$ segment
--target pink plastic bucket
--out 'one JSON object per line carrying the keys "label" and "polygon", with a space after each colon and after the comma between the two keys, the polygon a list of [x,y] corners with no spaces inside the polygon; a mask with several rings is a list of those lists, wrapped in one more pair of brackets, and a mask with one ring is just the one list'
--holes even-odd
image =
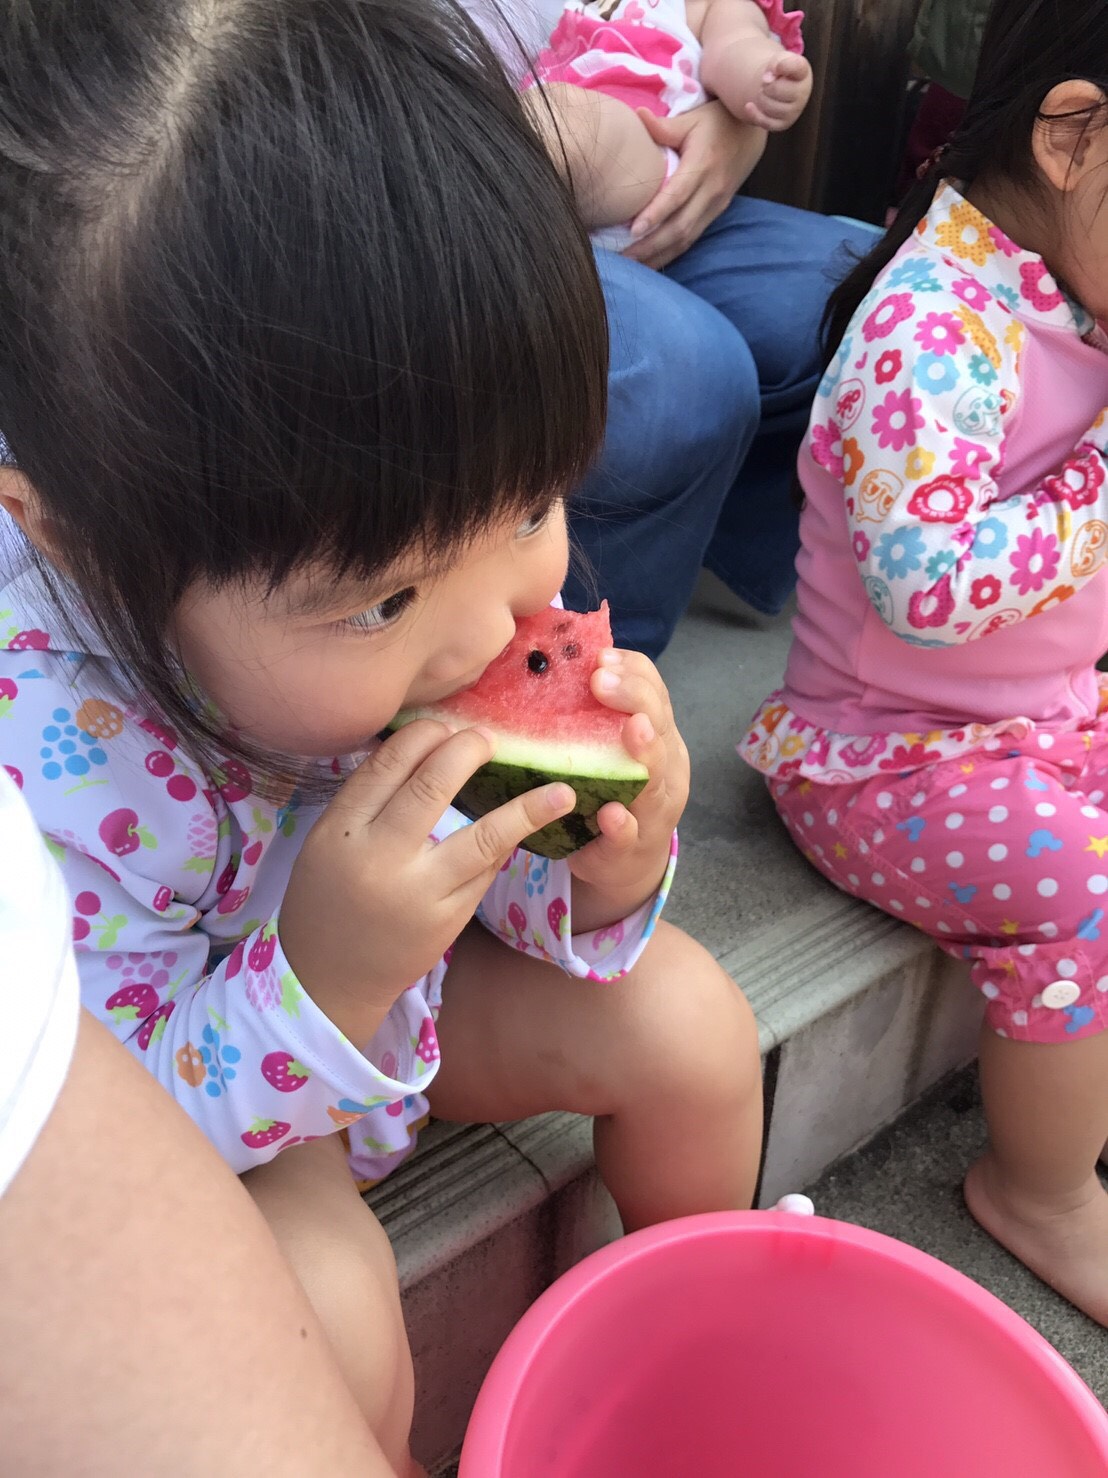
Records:
{"label": "pink plastic bucket", "polygon": [[1025,1478],[1104,1478],[1108,1471],[1108,1416],[1070,1367],[1018,1316],[967,1278],[902,1243],[846,1224],[774,1213],[699,1216],[636,1234],[586,1259],[542,1295],[509,1337],[482,1387],[463,1449],[459,1478]]}

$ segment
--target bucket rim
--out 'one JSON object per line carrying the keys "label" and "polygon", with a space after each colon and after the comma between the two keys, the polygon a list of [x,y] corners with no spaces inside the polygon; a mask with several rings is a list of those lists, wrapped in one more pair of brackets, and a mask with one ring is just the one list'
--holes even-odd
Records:
{"label": "bucket rim", "polygon": [[1080,1376],[1036,1329],[989,1291],[964,1274],[927,1253],[880,1232],[820,1216],[806,1217],[774,1211],[704,1213],[633,1232],[587,1256],[552,1283],[524,1313],[498,1352],[482,1384],[465,1434],[458,1478],[502,1478],[512,1411],[544,1347],[592,1290],[617,1273],[678,1244],[741,1237],[759,1240],[793,1238],[832,1247],[848,1245],[920,1276],[934,1288],[969,1305],[988,1324],[1015,1343],[1068,1402],[1074,1419],[1108,1467],[1108,1414]]}

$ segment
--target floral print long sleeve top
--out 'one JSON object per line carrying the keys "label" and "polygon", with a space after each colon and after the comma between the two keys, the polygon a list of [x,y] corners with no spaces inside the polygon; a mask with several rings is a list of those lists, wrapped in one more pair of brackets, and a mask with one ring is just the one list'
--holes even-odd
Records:
{"label": "floral print long sleeve top", "polygon": [[[1041,259],[1021,249],[949,185],[861,305],[819,389],[800,466],[808,503],[802,524],[800,611],[786,685],[763,705],[741,749],[765,773],[853,779],[952,755],[1001,733],[1025,732],[1031,723],[1079,721],[1096,681],[1083,674],[1079,701],[1057,688],[1069,676],[1062,630],[1083,633],[1071,646],[1076,666],[1095,662],[1104,617],[1101,576],[1108,551],[1108,358],[1104,334],[1087,313],[1060,290]],[[1059,609],[1081,595],[1072,615]]]}
{"label": "floral print long sleeve top", "polygon": [[[69,886],[83,1003],[146,1065],[239,1173],[293,1144],[344,1128],[384,1107],[411,1103],[431,1081],[439,1064],[434,1018],[448,956],[401,996],[371,1043],[350,1043],[314,1003],[283,954],[276,920],[293,862],[317,811],[291,795],[280,805],[258,797],[248,769],[230,758],[209,773],[182,751],[175,735],[130,701],[113,664],[89,637],[59,633],[35,575],[24,572],[0,590],[0,761],[22,790]],[[674,860],[657,898],[622,923],[584,935],[574,935],[568,867],[518,850],[490,889],[477,916],[509,946],[553,962],[571,974],[604,982],[625,972],[640,954],[668,891]],[[440,839],[467,822],[451,809],[434,830]],[[367,1138],[371,1151],[391,1148]]]}

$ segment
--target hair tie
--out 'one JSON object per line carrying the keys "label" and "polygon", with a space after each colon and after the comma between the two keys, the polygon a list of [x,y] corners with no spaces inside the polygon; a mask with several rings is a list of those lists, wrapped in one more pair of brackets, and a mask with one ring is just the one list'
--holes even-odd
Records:
{"label": "hair tie", "polygon": [[917,178],[922,180],[940,167],[951,149],[949,143],[945,143],[934,150],[920,165],[917,170]]}

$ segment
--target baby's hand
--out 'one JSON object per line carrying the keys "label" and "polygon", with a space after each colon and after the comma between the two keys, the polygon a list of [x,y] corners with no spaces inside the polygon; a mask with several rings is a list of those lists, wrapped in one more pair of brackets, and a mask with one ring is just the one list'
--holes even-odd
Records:
{"label": "baby's hand", "polygon": [[492,755],[494,746],[486,732],[472,728],[452,735],[444,724],[418,720],[388,739],[352,774],[312,828],[295,863],[279,916],[278,936],[290,965],[311,997],[356,1046],[366,1045],[399,995],[433,967],[466,926],[503,863],[525,837],[572,809],[576,799],[570,786],[557,782],[519,796],[437,843],[429,835],[463,785]]}
{"label": "baby's hand", "polygon": [[769,132],[785,131],[797,121],[807,104],[812,90],[813,76],[811,66],[803,56],[782,50],[763,72],[760,89],[756,97],[747,103],[743,113],[746,120]]}
{"label": "baby's hand", "polygon": [[690,768],[688,751],[676,726],[668,692],[653,662],[636,652],[608,648],[590,682],[594,694],[603,705],[628,715],[621,737],[630,755],[648,768],[649,780],[629,809],[616,802],[605,804],[596,815],[602,834],[568,860],[575,880],[587,886],[594,895],[590,906],[574,889],[574,920],[576,929],[611,922],[645,903],[659,887],[668,865],[673,831],[685,807],[689,791]]}

